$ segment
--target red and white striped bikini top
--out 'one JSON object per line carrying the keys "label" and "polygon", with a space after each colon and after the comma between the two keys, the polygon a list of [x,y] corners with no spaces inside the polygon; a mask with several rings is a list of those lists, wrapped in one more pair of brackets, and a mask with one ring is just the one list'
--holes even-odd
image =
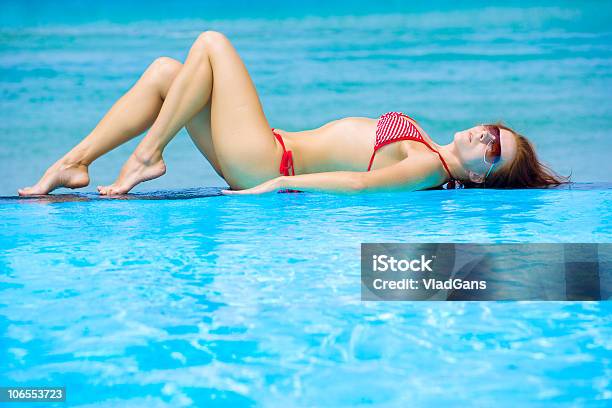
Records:
{"label": "red and white striped bikini top", "polygon": [[411,140],[420,142],[426,145],[432,151],[438,155],[446,171],[449,175],[452,181],[456,181],[452,175],[446,163],[440,153],[429,145],[425,140],[416,127],[409,119],[414,120],[401,112],[389,112],[380,116],[377,124],[376,137],[374,149],[368,168],[370,170],[377,150],[383,146],[395,142],[403,140]]}

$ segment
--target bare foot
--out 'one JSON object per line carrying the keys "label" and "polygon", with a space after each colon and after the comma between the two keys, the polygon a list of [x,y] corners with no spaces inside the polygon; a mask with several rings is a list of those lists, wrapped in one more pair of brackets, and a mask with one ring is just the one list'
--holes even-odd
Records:
{"label": "bare foot", "polygon": [[166,171],[166,166],[160,154],[151,159],[143,160],[138,154],[133,153],[122,168],[116,181],[112,184],[108,186],[98,186],[98,190],[100,194],[107,195],[125,194],[138,184],[145,181],[154,179],[164,175]]}
{"label": "bare foot", "polygon": [[33,186],[17,190],[20,196],[39,195],[47,194],[55,189],[60,187],[75,188],[86,187],[89,183],[88,169],[86,165],[78,163],[73,163],[69,164],[65,162],[58,161],[48,169],[40,180]]}

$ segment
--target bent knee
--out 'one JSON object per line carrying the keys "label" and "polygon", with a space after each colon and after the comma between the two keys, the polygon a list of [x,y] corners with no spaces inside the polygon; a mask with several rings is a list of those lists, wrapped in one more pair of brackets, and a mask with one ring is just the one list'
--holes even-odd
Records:
{"label": "bent knee", "polygon": [[171,82],[177,75],[181,68],[183,64],[179,61],[175,59],[168,57],[157,57],[151,65],[151,70],[154,77],[164,83]]}
{"label": "bent knee", "polygon": [[213,50],[219,47],[223,47],[231,44],[228,38],[223,34],[217,31],[212,31],[211,30],[200,33],[194,44],[200,45],[208,50]]}

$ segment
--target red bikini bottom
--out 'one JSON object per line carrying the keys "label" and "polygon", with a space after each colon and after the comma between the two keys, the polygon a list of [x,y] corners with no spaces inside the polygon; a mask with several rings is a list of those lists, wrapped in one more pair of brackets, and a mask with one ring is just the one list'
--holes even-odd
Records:
{"label": "red bikini bottom", "polygon": [[[283,149],[283,153],[280,164],[279,169],[280,174],[284,176],[295,176],[293,161],[292,151],[286,149],[284,142],[280,134],[276,133],[274,128],[272,128],[272,132],[281,145]],[[286,189],[278,192],[302,192],[297,190]]]}

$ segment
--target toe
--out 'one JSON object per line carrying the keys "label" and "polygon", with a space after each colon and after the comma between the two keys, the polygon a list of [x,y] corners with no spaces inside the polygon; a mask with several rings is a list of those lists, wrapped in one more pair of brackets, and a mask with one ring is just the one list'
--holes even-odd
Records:
{"label": "toe", "polygon": [[18,190],[18,194],[21,196],[25,196],[29,195],[34,194],[33,189],[33,187],[26,187],[22,189],[20,189]]}

